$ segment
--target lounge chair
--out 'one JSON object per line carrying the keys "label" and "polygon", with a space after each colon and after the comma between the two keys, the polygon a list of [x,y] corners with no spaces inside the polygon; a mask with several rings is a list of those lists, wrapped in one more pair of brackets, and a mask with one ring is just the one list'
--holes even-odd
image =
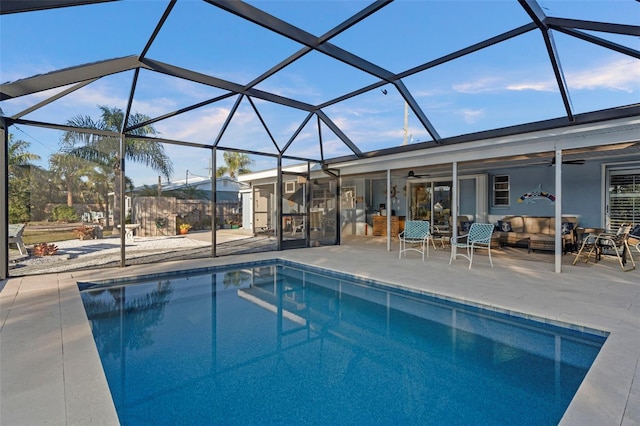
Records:
{"label": "lounge chair", "polygon": [[[599,236],[598,241],[600,256],[612,256],[616,257],[621,268],[625,272],[636,269],[636,267],[631,250],[628,244],[628,232],[629,226],[626,232],[620,234]],[[629,256],[631,267],[627,267],[627,256]]]}
{"label": "lounge chair", "polygon": [[[629,235],[627,241],[629,247],[634,248],[639,254],[640,252],[640,225],[636,225],[629,233]],[[629,254],[633,255],[632,253]]]}
{"label": "lounge chair", "polygon": [[[573,263],[575,265],[581,255],[586,256],[585,263],[588,262],[590,255],[595,254],[595,261],[598,262],[604,256],[615,256],[619,263],[622,270],[626,272],[636,268],[635,262],[628,243],[629,233],[631,229],[631,225],[622,224],[616,233],[608,233],[590,234],[585,238],[576,258]],[[629,255],[632,266],[626,269],[627,259],[627,255]]]}
{"label": "lounge chair", "polygon": [[24,233],[25,224],[9,224],[8,229],[8,240],[9,244],[15,243],[21,255],[28,255],[28,252],[22,238],[23,231]]}
{"label": "lounge chair", "polygon": [[[472,223],[469,229],[469,233],[464,235],[459,236],[451,239],[451,255],[449,264],[451,264],[453,260],[459,256],[463,257],[469,260],[469,269],[471,269],[473,258],[474,249],[487,249],[490,263],[493,269],[493,265],[491,255],[491,241],[494,228],[494,224]],[[458,253],[456,249],[465,249],[466,252],[462,253]]]}
{"label": "lounge chair", "polygon": [[422,260],[424,261],[425,249],[428,257],[429,257],[429,249],[428,245],[430,240],[435,250],[436,248],[435,243],[430,232],[430,225],[428,221],[414,220],[405,221],[404,230],[398,234],[400,246],[399,259],[402,258],[402,254],[405,253],[406,258],[406,251],[416,251],[422,254]]}
{"label": "lounge chair", "polygon": [[293,236],[297,233],[299,233],[304,234],[305,230],[305,222],[304,218],[294,218],[292,224],[292,236]]}

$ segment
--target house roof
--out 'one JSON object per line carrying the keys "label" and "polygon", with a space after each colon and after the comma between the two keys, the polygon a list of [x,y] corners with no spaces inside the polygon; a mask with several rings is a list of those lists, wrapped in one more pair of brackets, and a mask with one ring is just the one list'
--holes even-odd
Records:
{"label": "house roof", "polygon": [[[211,191],[211,178],[199,176],[189,176],[188,179],[175,180],[167,182],[162,182],[161,185],[163,191],[168,191],[190,187]],[[216,178],[216,192],[231,192],[236,193],[249,186],[245,183],[237,181],[229,177],[224,176]],[[147,188],[149,185],[145,185],[134,188],[134,191],[138,191]]]}
{"label": "house roof", "polygon": [[[15,124],[69,130],[54,107],[71,103],[79,114],[87,109],[81,98],[108,84],[123,111],[135,110],[150,117],[150,121],[123,129],[128,136],[144,123],[162,127],[161,135],[149,139],[185,146],[209,147],[289,159],[333,163],[532,132],[640,116],[637,86],[621,88],[615,98],[601,95],[615,86],[585,86],[585,81],[606,80],[620,66],[633,73],[640,71],[639,26],[628,10],[638,10],[638,2],[622,0],[613,9],[608,2],[601,2],[599,13],[583,17],[580,2],[520,0],[516,2],[409,2],[382,0],[368,4],[357,2],[248,2],[215,0],[154,2],[75,0],[2,1],[2,24],[18,22],[28,31],[42,14],[48,14],[52,27],[76,24],[80,33],[59,41],[18,39],[28,56],[32,47],[49,65],[31,75],[17,61],[4,59],[4,74],[17,78],[0,86],[0,104],[8,125]],[[78,37],[88,38],[91,49],[78,49],[74,62],[61,63],[57,49],[72,49]],[[90,22],[105,22],[114,16],[112,41],[101,31],[85,31]],[[184,105],[166,101],[179,91],[195,93]],[[207,126],[183,128],[180,123],[205,121]],[[579,45],[590,57],[576,58],[572,53]],[[491,69],[482,69],[474,59],[482,56]],[[232,61],[225,58],[241,49],[245,54]],[[484,111],[479,121],[463,116]],[[488,89],[488,77],[502,82]]]}

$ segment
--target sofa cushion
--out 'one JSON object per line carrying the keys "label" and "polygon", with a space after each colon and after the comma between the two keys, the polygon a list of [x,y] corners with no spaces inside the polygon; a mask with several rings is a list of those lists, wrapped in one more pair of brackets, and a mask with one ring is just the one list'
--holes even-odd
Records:
{"label": "sofa cushion", "polygon": [[563,221],[561,225],[561,231],[563,235],[571,234],[573,232],[574,228],[574,223],[572,222],[567,221],[565,222]]}
{"label": "sofa cushion", "polygon": [[[563,216],[561,220],[561,230],[564,223],[572,223],[573,228],[572,229],[574,230],[578,228],[578,218],[575,216]],[[551,217],[549,226],[550,228],[549,232],[552,234],[555,234],[555,217]]]}
{"label": "sofa cushion", "polygon": [[497,222],[497,227],[499,231],[504,232],[511,232],[513,231],[512,226],[510,221],[505,220],[501,220]]}
{"label": "sofa cushion", "polygon": [[550,234],[550,227],[551,217],[527,217],[529,216],[523,218],[524,224],[524,232],[531,234]]}
{"label": "sofa cushion", "polygon": [[[555,217],[533,216],[504,216],[501,220],[497,221],[496,230],[494,234],[501,245],[522,246],[526,247],[529,243],[530,237],[534,235],[549,236],[552,238],[555,233]],[[571,229],[581,231],[578,227],[578,218],[575,216],[562,216],[562,222],[565,230]],[[574,239],[573,231],[565,235],[568,238]],[[521,224],[522,228],[515,228]],[[505,233],[505,229],[510,230]]]}
{"label": "sofa cushion", "polygon": [[525,227],[524,220],[522,216],[512,216],[507,219],[511,222],[511,226],[514,232],[526,232]]}
{"label": "sofa cushion", "polygon": [[514,246],[527,247],[530,234],[519,232],[501,232],[499,238],[500,244],[505,245]]}

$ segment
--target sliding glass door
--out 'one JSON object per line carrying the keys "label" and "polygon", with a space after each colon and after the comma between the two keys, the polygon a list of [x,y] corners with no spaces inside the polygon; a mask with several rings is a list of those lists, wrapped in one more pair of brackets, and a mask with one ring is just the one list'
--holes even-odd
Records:
{"label": "sliding glass door", "polygon": [[[436,228],[441,230],[448,230],[451,224],[451,212],[453,203],[452,196],[452,181],[445,178],[439,180],[407,180],[409,197],[408,202],[408,215],[411,220],[428,220]],[[487,175],[482,174],[459,176],[457,191],[458,221],[473,222],[487,222]]]}
{"label": "sliding glass door", "polygon": [[451,193],[452,181],[441,181],[409,182],[411,196],[409,201],[410,205],[410,220],[429,220],[433,226],[446,227],[449,225],[449,217],[451,214]]}

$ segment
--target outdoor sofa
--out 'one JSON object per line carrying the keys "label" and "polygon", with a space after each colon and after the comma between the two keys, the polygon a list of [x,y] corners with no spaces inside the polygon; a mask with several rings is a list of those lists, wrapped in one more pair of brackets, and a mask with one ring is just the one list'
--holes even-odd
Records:
{"label": "outdoor sofa", "polygon": [[[498,241],[499,246],[511,246],[528,248],[529,251],[536,250],[555,250],[555,217],[537,216],[506,216],[497,222],[493,238]],[[562,216],[562,231],[563,237],[562,244],[563,252],[574,251],[576,244],[576,231],[578,228],[578,218],[575,216]]]}

